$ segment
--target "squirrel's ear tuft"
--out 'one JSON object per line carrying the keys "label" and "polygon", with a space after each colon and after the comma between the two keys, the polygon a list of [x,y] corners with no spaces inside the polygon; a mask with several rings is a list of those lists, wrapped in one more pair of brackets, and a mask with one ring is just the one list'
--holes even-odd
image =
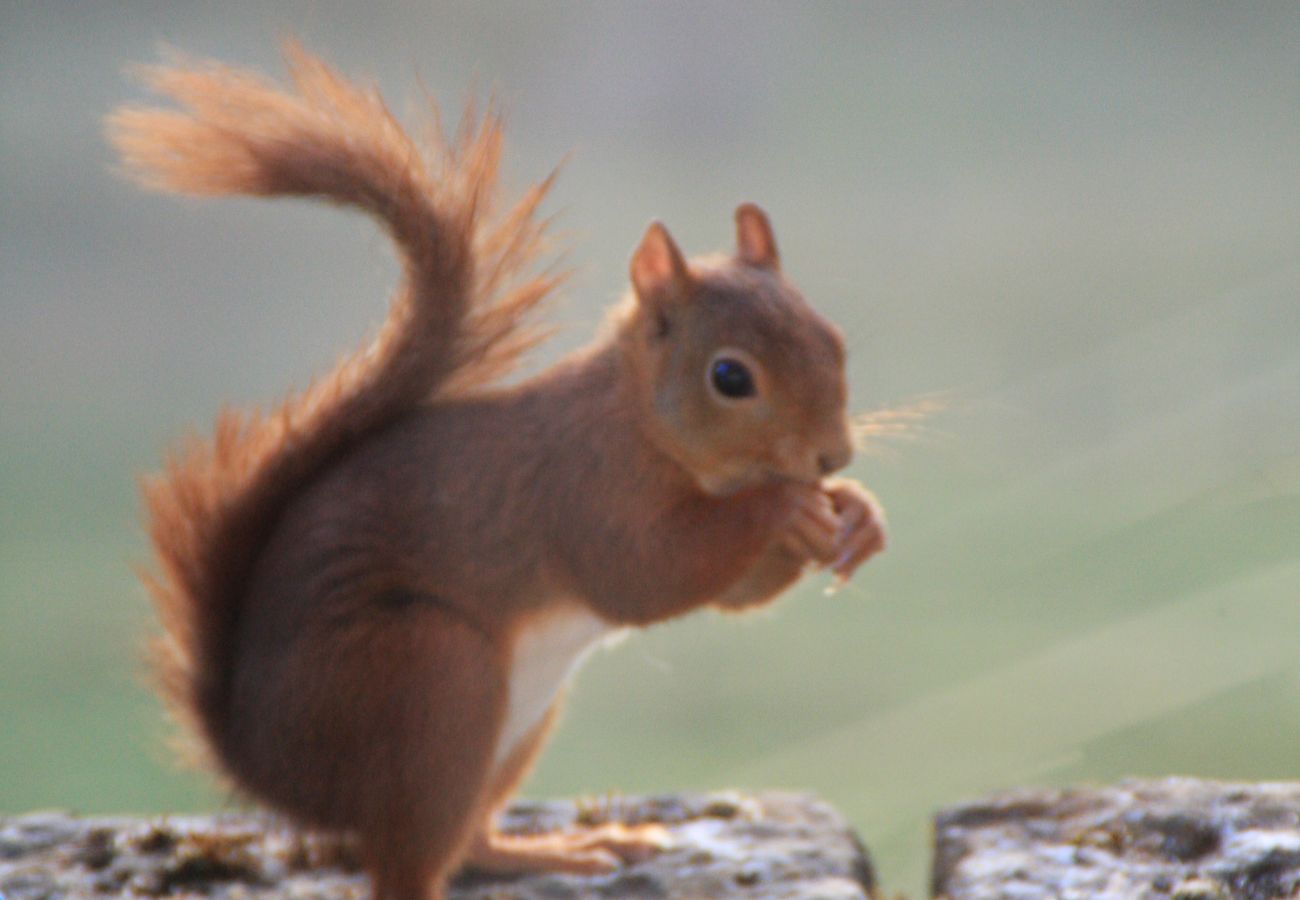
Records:
{"label": "squirrel's ear tuft", "polygon": [[649,226],[631,260],[630,267],[631,280],[640,301],[644,304],[660,306],[685,298],[689,291],[691,278],[684,259],[669,233],[662,223],[654,221]]}
{"label": "squirrel's ear tuft", "polygon": [[761,208],[751,203],[743,203],[736,209],[735,216],[737,231],[737,246],[739,259],[748,265],[775,270],[779,268],[779,258],[774,236],[767,216]]}

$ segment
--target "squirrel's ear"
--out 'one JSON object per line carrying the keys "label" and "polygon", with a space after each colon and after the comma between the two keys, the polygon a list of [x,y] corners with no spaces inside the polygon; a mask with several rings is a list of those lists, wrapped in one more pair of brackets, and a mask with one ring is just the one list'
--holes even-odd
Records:
{"label": "squirrel's ear", "polygon": [[742,261],[752,266],[775,270],[779,268],[779,256],[770,223],[764,211],[753,203],[743,203],[735,210],[738,256]]}
{"label": "squirrel's ear", "polygon": [[649,226],[631,260],[630,267],[631,280],[637,294],[642,303],[660,304],[684,298],[689,290],[691,279],[684,259],[669,233],[662,223],[654,221]]}

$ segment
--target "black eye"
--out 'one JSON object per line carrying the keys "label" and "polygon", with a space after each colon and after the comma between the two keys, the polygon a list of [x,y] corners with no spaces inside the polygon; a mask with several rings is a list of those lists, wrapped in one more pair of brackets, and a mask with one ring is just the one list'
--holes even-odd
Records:
{"label": "black eye", "polygon": [[714,361],[711,368],[710,377],[713,387],[722,395],[729,398],[736,399],[753,396],[756,391],[753,376],[745,365],[734,359],[723,357]]}

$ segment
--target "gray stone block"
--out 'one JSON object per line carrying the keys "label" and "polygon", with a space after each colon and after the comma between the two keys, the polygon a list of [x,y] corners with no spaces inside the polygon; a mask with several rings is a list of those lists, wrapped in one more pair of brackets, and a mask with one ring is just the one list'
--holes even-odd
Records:
{"label": "gray stone block", "polygon": [[1300,783],[1231,783],[1172,778],[1152,781],[1125,781],[1114,787],[1013,791],[945,810],[936,817],[933,891],[950,900],[1128,900],[1203,900],[1300,898]]}
{"label": "gray stone block", "polygon": [[[467,875],[458,880],[450,896],[455,900],[531,900],[541,898],[769,898],[776,900],[858,900],[873,896],[873,875],[866,853],[845,823],[829,806],[801,794],[763,793],[611,799],[587,803],[518,803],[504,816],[505,831],[528,832],[588,827],[611,821],[663,824],[673,838],[669,847],[652,859],[629,865],[610,875],[591,877],[547,875],[507,880]],[[318,898],[324,900],[368,897],[370,888],[345,845],[298,836],[282,824],[257,814],[153,818],[80,818],[60,813],[0,817],[0,894],[7,900],[29,900],[97,896],[192,896],[216,898]]]}

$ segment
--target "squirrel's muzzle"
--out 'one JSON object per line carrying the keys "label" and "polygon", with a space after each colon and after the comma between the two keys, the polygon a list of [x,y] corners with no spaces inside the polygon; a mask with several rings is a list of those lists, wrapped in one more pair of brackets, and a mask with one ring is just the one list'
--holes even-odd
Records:
{"label": "squirrel's muzzle", "polygon": [[817,460],[819,471],[822,476],[827,476],[846,467],[852,459],[853,449],[849,443],[831,450],[824,451],[818,455]]}

